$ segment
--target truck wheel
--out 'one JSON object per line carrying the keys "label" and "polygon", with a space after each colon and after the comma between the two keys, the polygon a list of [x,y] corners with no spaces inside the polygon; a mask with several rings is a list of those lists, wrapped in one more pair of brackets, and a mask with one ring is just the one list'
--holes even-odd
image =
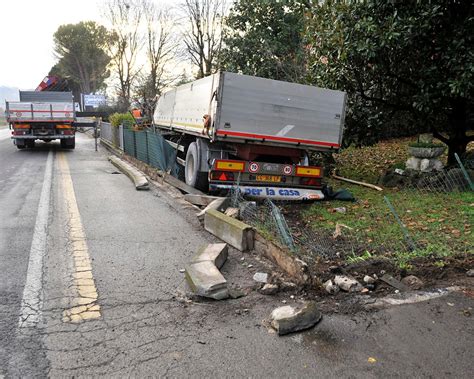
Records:
{"label": "truck wheel", "polygon": [[196,142],[192,142],[189,146],[186,154],[185,167],[185,180],[187,184],[193,187],[204,191],[208,191],[208,180],[207,173],[199,171],[200,159],[198,148]]}
{"label": "truck wheel", "polygon": [[23,145],[17,145],[19,144],[16,145],[18,149],[24,149],[26,147],[23,143]]}
{"label": "truck wheel", "polygon": [[61,148],[68,149],[74,149],[75,147],[75,138],[73,139],[61,139],[60,144],[61,144]]}
{"label": "truck wheel", "polygon": [[71,139],[68,140],[67,148],[70,149],[75,149],[75,138]]}
{"label": "truck wheel", "polygon": [[24,143],[26,143],[26,147],[30,148],[34,148],[35,146],[35,140],[31,139],[29,140],[28,140]]}

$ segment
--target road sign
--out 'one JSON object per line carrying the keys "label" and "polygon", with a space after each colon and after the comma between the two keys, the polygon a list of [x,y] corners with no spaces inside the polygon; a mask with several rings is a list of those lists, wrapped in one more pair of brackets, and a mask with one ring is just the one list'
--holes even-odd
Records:
{"label": "road sign", "polygon": [[104,95],[90,94],[83,94],[84,104],[85,107],[89,106],[92,107],[96,108],[102,105],[106,105],[106,99]]}

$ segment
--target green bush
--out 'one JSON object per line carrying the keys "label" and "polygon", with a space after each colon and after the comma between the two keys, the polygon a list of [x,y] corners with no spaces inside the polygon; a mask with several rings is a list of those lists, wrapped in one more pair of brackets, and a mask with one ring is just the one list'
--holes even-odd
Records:
{"label": "green bush", "polygon": [[117,127],[122,124],[127,127],[132,127],[135,122],[135,120],[131,114],[129,113],[115,113],[111,115],[110,114],[109,118],[111,125]]}

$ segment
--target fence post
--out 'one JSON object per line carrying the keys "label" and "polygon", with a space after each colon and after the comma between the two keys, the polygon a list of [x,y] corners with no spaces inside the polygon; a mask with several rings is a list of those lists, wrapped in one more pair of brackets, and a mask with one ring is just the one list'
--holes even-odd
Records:
{"label": "fence post", "polygon": [[136,132],[132,130],[133,139],[134,149],[134,158],[137,158],[137,151],[136,136]]}
{"label": "fence post", "polygon": [[474,185],[470,178],[470,177],[460,159],[457,153],[454,153],[456,159],[460,167],[462,172],[466,179],[469,185],[471,191],[474,191]]}
{"label": "fence post", "polygon": [[415,250],[416,246],[413,240],[409,234],[408,231],[405,226],[402,222],[394,208],[387,196],[384,196],[384,199],[389,209],[395,218],[400,227],[401,228],[404,235],[405,240],[409,247],[411,251]]}
{"label": "fence post", "polygon": [[145,135],[146,152],[146,158],[147,164],[150,164],[149,152],[148,139],[148,131],[144,131]]}
{"label": "fence post", "polygon": [[122,124],[120,124],[119,127],[119,142],[120,146],[119,146],[122,151],[124,150],[124,129]]}

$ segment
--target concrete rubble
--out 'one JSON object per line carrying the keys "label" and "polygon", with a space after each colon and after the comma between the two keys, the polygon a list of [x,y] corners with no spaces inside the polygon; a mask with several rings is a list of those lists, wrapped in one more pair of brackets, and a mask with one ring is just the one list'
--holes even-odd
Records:
{"label": "concrete rubble", "polygon": [[335,294],[339,292],[340,289],[339,286],[335,285],[333,281],[330,279],[323,284],[323,285],[326,291],[331,294]]}
{"label": "concrete rubble", "polygon": [[334,284],[338,286],[341,290],[348,292],[356,292],[361,290],[362,288],[361,284],[356,280],[353,278],[346,276],[340,275],[336,275],[334,279]]}
{"label": "concrete rubble", "polygon": [[411,289],[413,289],[417,290],[423,287],[424,285],[423,281],[422,281],[417,277],[413,275],[410,275],[405,277],[401,280],[401,284],[402,283]]}
{"label": "concrete rubble", "polygon": [[301,308],[287,305],[274,309],[271,315],[271,326],[276,330],[279,335],[283,335],[307,329],[312,327],[320,321],[322,317],[322,315],[317,308],[316,302],[310,301],[305,303]]}
{"label": "concrete rubble", "polygon": [[363,279],[363,282],[367,284],[374,284],[376,281],[377,280],[373,277],[368,275],[365,275]]}
{"label": "concrete rubble", "polygon": [[225,279],[219,270],[224,264],[227,259],[228,253],[228,249],[227,244],[221,243],[217,244],[210,244],[200,249],[199,251],[186,266],[185,271],[186,279],[191,289],[196,295],[221,300],[229,297],[229,290]]}
{"label": "concrete rubble", "polygon": [[267,295],[273,295],[277,293],[279,289],[278,285],[268,283],[264,285],[260,291],[262,294]]}
{"label": "concrete rubble", "polygon": [[233,218],[237,218],[239,214],[239,209],[237,208],[230,207],[226,209],[224,213],[228,216]]}
{"label": "concrete rubble", "polygon": [[255,281],[261,283],[267,283],[268,281],[268,274],[266,273],[258,272],[254,274],[253,279]]}

